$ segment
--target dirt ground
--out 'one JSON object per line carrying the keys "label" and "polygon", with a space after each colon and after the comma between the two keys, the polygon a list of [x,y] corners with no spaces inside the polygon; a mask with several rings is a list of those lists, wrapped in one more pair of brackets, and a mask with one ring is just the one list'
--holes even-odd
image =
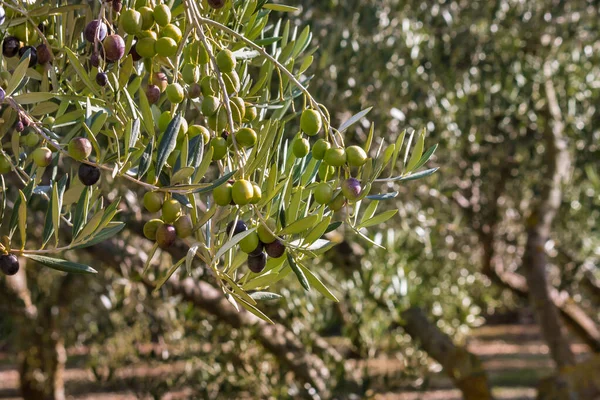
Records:
{"label": "dirt ground", "polygon": [[[499,400],[522,400],[535,398],[535,386],[539,379],[549,375],[553,369],[547,347],[541,340],[537,327],[530,325],[499,325],[482,327],[475,331],[468,345],[470,351],[480,356],[489,374],[494,387],[494,397]],[[120,388],[127,387],[126,382],[137,379],[158,379],[168,373],[185,370],[185,361],[176,361],[168,365],[153,366],[147,364],[133,365],[120,369],[110,384],[97,382],[90,371],[78,365],[68,365],[65,376],[66,392],[72,394],[67,398],[81,400],[131,400],[139,398],[135,393]],[[392,388],[375,393],[374,398],[379,400],[461,400],[460,393],[442,373],[432,373],[419,388]],[[18,390],[18,373],[5,355],[0,354],[0,399],[21,399]],[[402,374],[402,363],[387,359],[374,361],[377,375],[391,377]],[[163,400],[191,399],[191,393],[182,390],[169,393]],[[582,355],[588,351],[584,344],[574,343],[574,351]]]}

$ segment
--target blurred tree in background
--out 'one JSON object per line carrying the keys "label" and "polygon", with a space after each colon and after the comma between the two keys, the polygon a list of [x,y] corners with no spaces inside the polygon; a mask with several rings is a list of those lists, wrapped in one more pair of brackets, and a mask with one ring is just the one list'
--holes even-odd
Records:
{"label": "blurred tree in background", "polygon": [[[79,256],[105,264],[100,277],[60,276],[50,270],[2,282],[2,346],[21,357],[22,383],[24,396],[28,385],[48,381],[64,362],[66,349],[87,349],[84,364],[106,388],[129,387],[140,395],[159,398],[169,391],[185,387],[189,398],[258,397],[364,397],[384,386],[393,388],[422,383],[435,359],[467,399],[490,399],[493,388],[480,361],[464,347],[471,331],[498,313],[529,308],[549,349],[556,373],[539,384],[539,399],[595,398],[600,392],[598,377],[600,277],[597,267],[600,256],[600,156],[597,106],[600,80],[597,1],[567,1],[318,1],[302,0],[292,18],[299,31],[308,22],[313,32],[315,64],[307,72],[311,94],[328,106],[335,127],[360,110],[373,106],[370,114],[344,134],[347,144],[366,142],[372,122],[379,133],[371,149],[394,141],[406,130],[426,128],[431,142],[440,143],[432,164],[443,168],[428,179],[381,188],[381,192],[399,190],[397,198],[380,202],[380,206],[400,212],[367,241],[342,230],[329,235],[341,243],[313,264],[340,302],[336,303],[287,279],[272,288],[284,298],[264,304],[263,311],[276,323],[270,326],[247,312],[235,312],[206,270],[170,281],[154,294],[152,282],[135,273],[151,246],[141,237],[142,226],[131,225],[122,237],[89,248]],[[115,372],[141,361],[170,371],[168,378],[118,380]],[[375,383],[368,368],[383,354],[402,359],[402,373]],[[142,218],[134,191],[122,188],[132,220]],[[175,246],[160,261],[167,265],[185,254],[186,248]],[[586,344],[587,353],[576,357],[570,344],[575,337]]]}

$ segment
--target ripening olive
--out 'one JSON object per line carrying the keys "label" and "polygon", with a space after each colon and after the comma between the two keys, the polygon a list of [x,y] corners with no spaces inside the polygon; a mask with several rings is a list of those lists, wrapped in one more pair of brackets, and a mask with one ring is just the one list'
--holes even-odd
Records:
{"label": "ripening olive", "polygon": [[266,260],[266,256],[262,250],[259,254],[255,255],[249,255],[247,263],[250,270],[255,273],[259,273],[263,271],[266,265],[267,259]]}
{"label": "ripening olive", "polygon": [[174,224],[176,231],[178,237],[183,239],[189,237],[193,232],[193,224],[189,215],[183,215],[177,219]]}
{"label": "ripening olive", "polygon": [[359,198],[361,191],[361,185],[359,180],[355,178],[349,178],[344,181],[341,186],[343,194],[347,199],[351,201],[355,201]]}
{"label": "ripening olive", "polygon": [[95,166],[90,165],[82,163],[78,170],[78,176],[80,181],[86,186],[91,186],[95,184],[99,181],[101,174],[100,169]]}
{"label": "ripening olive", "polygon": [[167,224],[163,224],[157,227],[155,238],[156,236],[156,242],[160,248],[164,249],[168,248],[176,241],[177,235],[175,227],[171,225]]}
{"label": "ripening olive", "polygon": [[8,254],[4,255],[0,255],[0,269],[4,274],[9,276],[14,275],[19,271],[19,265],[18,258],[13,254]]}
{"label": "ripening olive", "polygon": [[279,258],[284,255],[285,251],[285,245],[278,239],[277,239],[271,243],[265,245],[264,247],[266,252],[269,256],[270,257],[275,258]]}
{"label": "ripening olive", "polygon": [[34,163],[39,167],[47,167],[52,161],[52,152],[49,148],[45,147],[41,147],[34,150],[32,154],[32,158]]}
{"label": "ripening olive", "polygon": [[71,140],[68,145],[68,152],[69,156],[78,161],[80,161],[89,157],[92,151],[92,143],[86,138],[78,137]]}

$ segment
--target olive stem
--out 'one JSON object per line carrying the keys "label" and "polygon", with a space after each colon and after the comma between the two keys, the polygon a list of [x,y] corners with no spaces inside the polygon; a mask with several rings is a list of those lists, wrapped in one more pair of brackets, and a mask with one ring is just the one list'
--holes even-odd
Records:
{"label": "olive stem", "polygon": [[[234,133],[234,124],[229,95],[228,95],[226,86],[216,60],[215,56],[209,43],[204,33],[204,30],[198,21],[203,18],[201,17],[193,2],[189,0],[185,0],[191,19],[194,24],[202,42],[211,60],[211,62],[215,71],[223,97],[225,107],[230,128],[230,135],[232,135],[232,141],[236,154],[241,154]],[[244,175],[245,159],[245,155],[243,155],[240,165],[242,176]]]}
{"label": "olive stem", "polygon": [[309,100],[312,107],[317,110],[324,118],[327,123],[326,127],[326,132],[329,132],[330,124],[328,116],[323,112],[314,98],[303,84],[299,82],[292,72],[290,71],[271,55],[263,49],[263,48],[244,36],[224,25],[214,20],[197,15],[196,17],[201,23],[213,26],[244,42],[257,51],[264,57],[266,58],[274,65],[296,85]]}

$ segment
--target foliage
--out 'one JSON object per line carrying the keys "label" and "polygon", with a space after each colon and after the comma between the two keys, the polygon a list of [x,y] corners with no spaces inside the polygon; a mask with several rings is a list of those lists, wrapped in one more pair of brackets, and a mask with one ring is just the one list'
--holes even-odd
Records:
{"label": "foliage", "polygon": [[[52,8],[48,3],[2,3],[7,15],[3,27],[3,102],[0,135],[3,141],[2,215],[7,217],[1,251],[22,255],[49,268],[67,272],[96,273],[96,269],[48,255],[88,247],[120,234],[128,221],[121,220],[122,194],[114,190],[116,181],[145,190],[143,204],[149,213],[161,211],[161,217],[147,223],[143,234],[156,242],[144,269],[145,274],[157,249],[170,247],[179,238],[189,246],[188,254],[160,273],[156,290],[184,264],[188,274],[198,261],[210,267],[228,300],[267,320],[249,291],[264,290],[293,271],[305,290],[313,288],[336,301],[306,262],[330,248],[332,243],[321,236],[337,228],[341,220],[355,233],[368,240],[367,231],[389,220],[396,212],[376,213],[378,203],[396,196],[396,192],[377,194],[381,183],[393,183],[430,176],[436,169],[421,170],[436,148],[425,148],[425,131],[406,133],[406,141],[374,146],[375,126],[361,146],[347,147],[345,136],[371,109],[354,114],[336,129],[331,123],[328,111],[306,89],[310,79],[305,73],[314,60],[310,28],[299,29],[283,19],[269,23],[272,13],[290,13],[297,8],[256,0],[219,3],[184,1],[160,5],[143,1],[62,5]],[[46,209],[40,246],[27,239],[32,225],[38,225],[38,217],[28,222],[28,212],[38,196],[46,201]],[[322,137],[323,153],[307,152],[312,138]],[[239,234],[226,227],[244,220],[244,228]],[[248,260],[251,272],[240,268]],[[312,200],[319,186],[319,203]],[[264,236],[277,239],[272,245]]]}

